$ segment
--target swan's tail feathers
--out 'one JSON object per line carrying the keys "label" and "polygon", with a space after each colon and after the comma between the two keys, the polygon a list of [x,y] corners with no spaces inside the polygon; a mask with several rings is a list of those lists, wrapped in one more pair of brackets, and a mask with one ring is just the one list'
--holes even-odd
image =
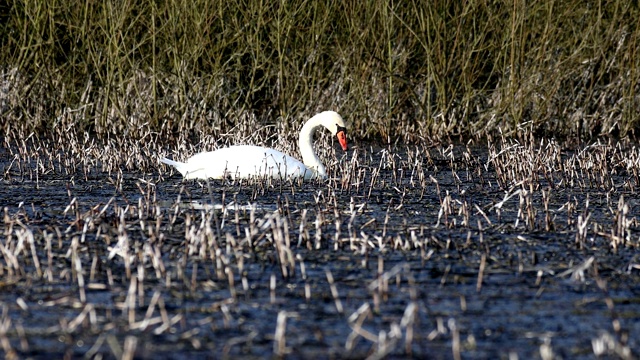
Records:
{"label": "swan's tail feathers", "polygon": [[184,177],[183,165],[184,167],[185,163],[174,161],[167,158],[160,158],[160,162],[175,167]]}
{"label": "swan's tail feathers", "polygon": [[160,158],[160,162],[176,167],[177,167],[184,164],[184,163],[174,161],[167,158]]}

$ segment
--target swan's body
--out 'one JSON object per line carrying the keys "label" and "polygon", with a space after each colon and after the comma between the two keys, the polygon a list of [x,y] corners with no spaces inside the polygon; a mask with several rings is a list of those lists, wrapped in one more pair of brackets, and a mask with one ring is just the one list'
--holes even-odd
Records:
{"label": "swan's body", "polygon": [[201,179],[212,178],[219,179],[228,177],[233,178],[266,177],[275,178],[302,177],[306,179],[314,178],[314,172],[303,163],[292,157],[273,149],[249,145],[238,145],[219,149],[215,151],[198,153],[190,158],[185,163],[177,162],[165,158],[160,161],[173,166],[187,179]]}
{"label": "swan's body", "polygon": [[316,115],[307,121],[301,130],[299,138],[299,145],[303,160],[302,162],[277,150],[258,146],[246,145],[238,145],[220,149],[210,152],[204,152],[196,154],[183,163],[163,158],[161,162],[173,166],[187,179],[228,178],[240,178],[263,177],[284,179],[289,178],[300,178],[309,179],[326,177],[326,170],[313,149],[313,134],[318,127],[323,126],[337,136],[343,150],[347,150],[346,133],[345,123],[338,113],[331,111],[326,111]]}

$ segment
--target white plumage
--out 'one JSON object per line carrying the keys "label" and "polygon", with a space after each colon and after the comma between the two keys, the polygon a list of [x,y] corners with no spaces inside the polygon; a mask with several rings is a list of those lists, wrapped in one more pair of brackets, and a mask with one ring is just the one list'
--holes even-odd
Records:
{"label": "white plumage", "polygon": [[326,170],[313,149],[313,135],[316,129],[322,126],[328,129],[332,134],[337,136],[343,150],[347,150],[346,131],[344,122],[340,115],[332,111],[326,111],[316,115],[307,121],[301,130],[299,138],[300,151],[303,158],[303,162],[274,149],[250,145],[237,145],[208,152],[204,152],[194,155],[184,163],[162,158],[161,162],[173,166],[187,179],[202,179],[211,178],[218,179],[231,177],[236,178],[264,177],[273,178],[300,178],[309,179],[326,177]]}

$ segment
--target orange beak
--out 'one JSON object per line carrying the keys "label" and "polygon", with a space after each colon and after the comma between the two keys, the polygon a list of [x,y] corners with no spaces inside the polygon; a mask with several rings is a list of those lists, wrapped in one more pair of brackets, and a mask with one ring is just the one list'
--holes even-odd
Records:
{"label": "orange beak", "polygon": [[339,130],[336,135],[341,146],[344,151],[347,151],[348,148],[347,143],[346,131],[344,130]]}

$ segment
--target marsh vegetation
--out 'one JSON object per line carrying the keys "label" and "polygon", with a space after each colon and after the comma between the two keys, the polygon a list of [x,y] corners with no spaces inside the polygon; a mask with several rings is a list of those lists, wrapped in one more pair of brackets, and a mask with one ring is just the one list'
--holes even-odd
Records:
{"label": "marsh vegetation", "polygon": [[[0,4],[0,108],[3,233],[0,242],[0,346],[6,358],[48,357],[135,358],[277,357],[390,358],[590,358],[594,356],[632,358],[638,354],[640,276],[637,187],[640,181],[640,150],[635,143],[639,107],[637,3],[511,2],[367,3],[161,2],[134,1],[75,4],[34,0]],[[307,182],[268,179],[189,181],[157,161],[163,155],[180,161],[195,153],[235,144],[261,144],[298,156],[297,133],[304,119],[328,108],[340,112],[348,123],[350,148],[345,154],[328,135],[318,134],[316,146],[329,178]]]}
{"label": "marsh vegetation", "polygon": [[142,0],[77,3],[68,1],[25,0],[3,4],[0,30],[3,95],[2,113],[6,126],[19,119],[27,134],[32,130],[89,131],[103,137],[122,135],[144,140],[150,132],[173,140],[177,134],[193,140],[205,134],[216,136],[254,130],[250,123],[273,124],[285,132],[297,131],[299,122],[322,110],[336,110],[351,121],[351,133],[356,139],[392,142],[497,135],[522,136],[522,132],[583,140],[604,134],[624,135],[635,133],[639,103],[638,8],[637,2],[618,1],[583,4],[579,2],[453,2],[336,2],[320,3],[302,2],[220,1],[160,2]]}

